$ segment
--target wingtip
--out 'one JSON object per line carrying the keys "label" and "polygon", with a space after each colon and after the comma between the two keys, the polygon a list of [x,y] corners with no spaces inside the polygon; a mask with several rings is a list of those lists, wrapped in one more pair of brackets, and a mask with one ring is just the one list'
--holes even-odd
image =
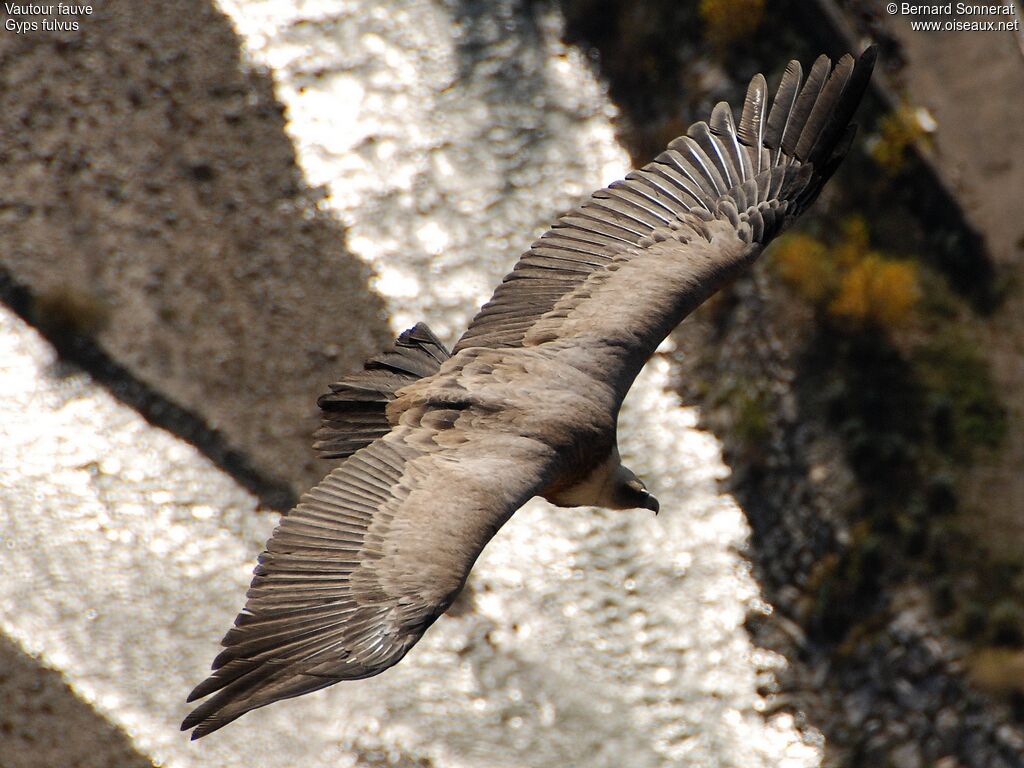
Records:
{"label": "wingtip", "polygon": [[189,736],[189,740],[193,742],[208,735],[219,728],[221,725],[209,725],[211,724],[201,722],[196,725]]}
{"label": "wingtip", "polygon": [[878,48],[877,44],[872,43],[856,58],[856,69],[863,70],[866,77],[870,77],[872,73],[878,58]]}
{"label": "wingtip", "polygon": [[188,723],[187,721],[182,723],[181,730],[186,731],[190,729],[193,729],[189,736],[189,741],[193,742],[208,734],[210,730],[204,730],[201,723]]}
{"label": "wingtip", "polygon": [[186,703],[190,703],[205,697],[205,696],[223,686],[214,675],[211,675],[202,682],[193,688],[186,698]]}
{"label": "wingtip", "polygon": [[182,732],[192,729],[189,740],[194,741],[207,735],[219,729],[231,721],[222,721],[215,713],[212,717],[210,712],[206,712],[202,705],[190,713],[182,722],[180,728]]}
{"label": "wingtip", "polygon": [[[195,718],[195,712],[193,711],[183,720],[180,726],[180,731],[187,731],[195,727],[199,722],[199,720]],[[191,738],[195,738],[194,732]]]}

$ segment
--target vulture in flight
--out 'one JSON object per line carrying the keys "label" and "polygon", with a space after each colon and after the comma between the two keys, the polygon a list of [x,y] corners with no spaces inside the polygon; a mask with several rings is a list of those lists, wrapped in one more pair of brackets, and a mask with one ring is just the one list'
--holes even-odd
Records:
{"label": "vulture in flight", "polygon": [[483,547],[519,507],[538,494],[557,506],[658,509],[658,502],[618,457],[616,430],[619,407],[645,362],[678,323],[713,293],[753,263],[766,244],[813,202],[850,147],[855,127],[850,123],[868,82],[875,56],[873,47],[856,59],[847,54],[835,64],[822,55],[804,79],[799,62],[789,62],[770,105],[764,76],[751,79],[737,124],[729,104],[720,103],[651,163],[599,191],[559,220],[521,256],[450,353],[423,323],[403,333],[391,349],[337,383],[318,401],[324,416],[315,447],[325,458],[344,459],[281,520],[259,559],[244,608],[225,637],[211,675],[190,693],[189,702],[209,696],[181,724],[195,739],[211,733],[253,709],[349,680],[371,677],[398,663],[457,596]]}

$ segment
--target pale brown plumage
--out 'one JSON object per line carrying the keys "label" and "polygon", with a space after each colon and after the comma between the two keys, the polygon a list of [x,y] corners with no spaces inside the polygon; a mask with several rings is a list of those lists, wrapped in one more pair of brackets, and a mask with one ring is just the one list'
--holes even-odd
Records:
{"label": "pale brown plumage", "polygon": [[870,49],[856,61],[847,55],[833,68],[826,57],[819,58],[802,84],[799,63],[789,63],[769,110],[765,79],[758,74],[750,84],[738,126],[725,103],[715,107],[709,124],[697,123],[652,163],[598,193],[563,218],[525,253],[472,323],[450,354],[422,323],[401,336],[393,349],[339,382],[319,401],[325,415],[315,448],[327,457],[346,458],[281,521],[258,564],[245,608],[225,638],[212,675],[192,692],[189,701],[208,696],[182,723],[198,739],[252,709],[346,680],[372,676],[397,663],[457,595],[482,548],[517,508],[535,494],[562,505],[592,504],[657,509],[657,502],[619,461],[615,435],[619,408],[636,375],[663,339],[687,314],[757,257],[765,244],[811,203],[847,151],[854,132],[850,122],[870,75],[875,53]]}

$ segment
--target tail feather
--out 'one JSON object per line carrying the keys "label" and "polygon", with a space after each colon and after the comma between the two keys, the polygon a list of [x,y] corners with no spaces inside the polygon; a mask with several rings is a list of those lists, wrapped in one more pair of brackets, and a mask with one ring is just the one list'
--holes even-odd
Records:
{"label": "tail feather", "polygon": [[389,432],[391,427],[386,415],[386,408],[398,390],[420,379],[433,375],[451,355],[425,323],[419,323],[398,337],[393,348],[366,362],[363,370],[345,377],[330,386],[331,392],[320,397],[318,403],[322,413],[322,424],[315,434],[314,448],[322,458],[345,458]]}

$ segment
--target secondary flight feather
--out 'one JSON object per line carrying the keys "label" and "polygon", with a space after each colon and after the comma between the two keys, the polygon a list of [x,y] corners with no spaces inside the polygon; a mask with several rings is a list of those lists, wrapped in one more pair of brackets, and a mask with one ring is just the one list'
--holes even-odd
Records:
{"label": "secondary flight feather", "polygon": [[226,636],[210,677],[192,691],[188,701],[206,698],[181,724],[198,739],[258,707],[350,680],[373,676],[396,664],[455,599],[485,544],[521,505],[537,494],[557,505],[658,509],[658,503],[635,474],[621,464],[615,435],[619,408],[638,372],[664,338],[687,314],[754,261],[768,242],[810,205],[846,154],[854,134],[851,120],[869,80],[875,56],[872,48],[857,59],[845,55],[835,66],[822,55],[804,80],[799,62],[790,62],[769,107],[766,79],[758,74],[749,85],[737,126],[731,108],[723,102],[651,163],[600,191],[562,218],[523,254],[450,353],[423,323],[400,335],[393,348],[335,384],[319,401],[324,420],[314,447],[324,457],[344,460],[282,519],[258,562],[245,606]]}

